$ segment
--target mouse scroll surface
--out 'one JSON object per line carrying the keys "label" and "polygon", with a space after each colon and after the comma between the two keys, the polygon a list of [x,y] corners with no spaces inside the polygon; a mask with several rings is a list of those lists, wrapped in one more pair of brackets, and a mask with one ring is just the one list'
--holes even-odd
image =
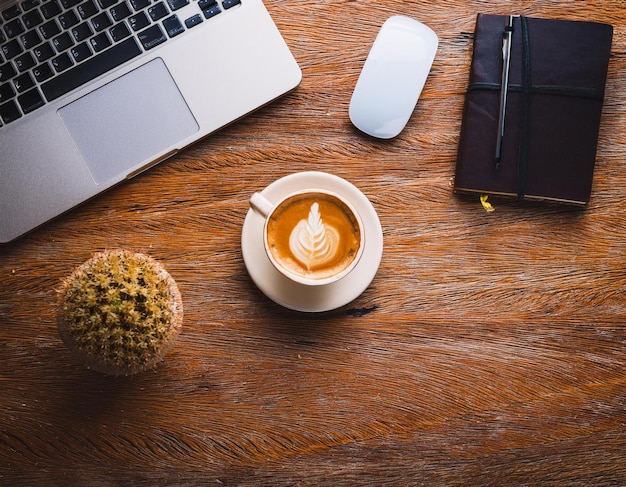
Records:
{"label": "mouse scroll surface", "polygon": [[438,44],[438,37],[430,28],[415,20],[404,16],[395,16],[388,19],[381,28],[368,55],[356,85],[350,102],[349,115],[352,122],[358,129],[372,136],[387,139],[397,136],[406,125],[421,93],[435,56]]}

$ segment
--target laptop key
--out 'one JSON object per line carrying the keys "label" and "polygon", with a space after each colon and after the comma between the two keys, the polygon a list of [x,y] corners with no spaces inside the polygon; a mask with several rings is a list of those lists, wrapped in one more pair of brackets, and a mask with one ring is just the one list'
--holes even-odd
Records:
{"label": "laptop key", "polygon": [[174,11],[179,9],[189,4],[189,0],[167,0],[168,3],[171,10]]}
{"label": "laptop key", "polygon": [[87,0],[77,6],[77,10],[81,18],[84,20],[94,15],[98,12],[98,9],[92,0]]}
{"label": "laptop key", "polygon": [[90,39],[90,43],[93,51],[97,53],[109,47],[112,43],[108,36],[106,32],[103,32]]}
{"label": "laptop key", "polygon": [[21,117],[21,113],[15,101],[11,100],[1,105],[0,106],[0,117],[4,123],[10,123],[16,120]]}
{"label": "laptop key", "polygon": [[21,3],[22,8],[25,12],[30,10],[36,7],[41,2],[38,0],[26,0]]}
{"label": "laptop key", "polygon": [[27,51],[15,59],[14,62],[19,72],[23,72],[30,69],[36,65],[35,61],[31,53]]}
{"label": "laptop key", "polygon": [[49,39],[61,32],[61,30],[56,20],[53,19],[39,26],[39,30],[41,34],[45,39]]}
{"label": "laptop key", "polygon": [[198,2],[198,6],[201,11],[202,9],[202,11],[215,6],[217,5],[217,1],[215,0],[199,0]]}
{"label": "laptop key", "polygon": [[87,22],[83,22],[83,23],[78,25],[71,30],[72,34],[76,42],[81,42],[91,36],[93,32],[90,26]]}
{"label": "laptop key", "polygon": [[114,5],[119,0],[98,0],[98,5],[99,3],[100,8],[104,10]]}
{"label": "laptop key", "polygon": [[4,30],[6,34],[9,39],[13,38],[21,34],[26,30],[20,18],[16,18],[5,24]]}
{"label": "laptop key", "polygon": [[22,11],[21,10],[20,5],[16,4],[2,11],[2,17],[6,20],[10,20],[20,15]]}
{"label": "laptop key", "polygon": [[41,86],[44,95],[47,100],[51,101],[94,79],[103,74],[137,56],[143,52],[133,37],[129,38],[115,45],[111,48],[58,75]]}
{"label": "laptop key", "polygon": [[145,12],[140,12],[128,18],[129,25],[135,32],[142,29],[150,24],[150,21]]}
{"label": "laptop key", "polygon": [[70,51],[76,63],[80,63],[92,55],[92,52],[87,42],[84,42],[72,48]]}
{"label": "laptop key", "polygon": [[121,2],[120,4],[116,5],[109,10],[111,16],[116,23],[130,16],[132,13],[126,2]]}
{"label": "laptop key", "polygon": [[63,8],[67,10],[77,5],[82,0],[61,0],[61,4],[63,7]]}
{"label": "laptop key", "polygon": [[57,52],[61,52],[66,50],[70,48],[74,43],[71,37],[66,31],[53,39],[52,42]]}
{"label": "laptop key", "polygon": [[135,11],[139,11],[151,4],[150,0],[130,0],[130,2],[132,6]]}
{"label": "laptop key", "polygon": [[107,12],[103,12],[90,19],[95,32],[99,32],[113,25],[113,23]]}
{"label": "laptop key", "polygon": [[63,53],[58,56],[52,59],[51,63],[57,73],[63,72],[64,71],[71,67],[73,63],[71,58],[68,53]]}
{"label": "laptop key", "polygon": [[30,73],[24,73],[13,80],[13,83],[18,93],[21,93],[35,86],[35,82]]}
{"label": "laptop key", "polygon": [[34,49],[33,48],[33,52],[40,63],[49,59],[55,54],[54,50],[49,42],[45,42],[47,43],[42,44]]}
{"label": "laptop key", "polygon": [[74,10],[69,10],[58,17],[59,23],[63,29],[68,29],[79,23],[79,19],[77,15]]}
{"label": "laptop key", "polygon": [[32,74],[33,74],[37,82],[41,83],[50,78],[54,75],[54,71],[47,62],[36,67],[32,70]]}
{"label": "laptop key", "polygon": [[32,89],[21,95],[17,99],[19,104],[25,114],[29,113],[44,105],[45,103],[42,97],[37,88]]}
{"label": "laptop key", "polygon": [[121,22],[110,28],[109,32],[113,41],[117,42],[127,37],[131,34],[128,27],[125,22]]}
{"label": "laptop key", "polygon": [[159,25],[153,25],[138,34],[138,37],[144,48],[144,49],[148,50],[168,40]]}
{"label": "laptop key", "polygon": [[159,2],[153,6],[148,9],[148,13],[150,17],[151,17],[153,21],[157,21],[164,17],[169,13],[166,6],[163,2]]}
{"label": "laptop key", "polygon": [[228,9],[229,9],[237,5],[241,4],[241,0],[223,0],[222,3],[222,5],[225,10]]}
{"label": "laptop key", "polygon": [[8,81],[10,79],[16,75],[17,73],[12,63],[9,62],[2,65],[0,65],[0,82]]}
{"label": "laptop key", "polygon": [[173,15],[163,20],[163,25],[169,37],[172,38],[181,33],[185,30],[179,19],[176,15]]}
{"label": "laptop key", "polygon": [[26,29],[30,29],[42,23],[44,20],[42,16],[38,10],[33,10],[26,13],[22,16],[22,20]]}
{"label": "laptop key", "polygon": [[61,13],[62,10],[57,0],[51,0],[41,5],[40,9],[43,15],[46,19],[50,19]]}
{"label": "laptop key", "polygon": [[42,42],[42,40],[37,30],[32,30],[20,36],[20,39],[24,48],[27,50],[31,49]]}
{"label": "laptop key", "polygon": [[7,83],[0,85],[0,103],[3,103],[14,96],[15,92],[11,84],[10,83]]}
{"label": "laptop key", "polygon": [[203,20],[199,13],[185,20],[185,24],[187,28],[191,28],[203,22]]}
{"label": "laptop key", "polygon": [[22,53],[24,51],[16,38],[1,46],[1,50],[4,55],[5,59],[8,60]]}
{"label": "laptop key", "polygon": [[208,19],[217,15],[222,12],[221,11],[220,7],[216,4],[215,6],[207,8],[208,9],[203,10],[203,13],[206,19]]}

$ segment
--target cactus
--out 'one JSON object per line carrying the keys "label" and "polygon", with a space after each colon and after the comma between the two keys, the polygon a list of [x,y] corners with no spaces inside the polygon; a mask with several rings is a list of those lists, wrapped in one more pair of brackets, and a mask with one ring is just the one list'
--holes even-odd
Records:
{"label": "cactus", "polygon": [[152,367],[161,359],[180,331],[182,324],[182,300],[177,285],[173,279],[158,262],[146,255],[125,250],[111,250],[95,254],[63,281],[59,295],[57,321],[61,338],[69,349],[90,368],[111,375],[130,375]]}

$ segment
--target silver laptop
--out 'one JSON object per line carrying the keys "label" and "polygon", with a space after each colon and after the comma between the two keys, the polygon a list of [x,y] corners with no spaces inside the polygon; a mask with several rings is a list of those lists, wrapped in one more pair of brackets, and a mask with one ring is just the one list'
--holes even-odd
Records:
{"label": "silver laptop", "polygon": [[297,87],[301,79],[300,69],[261,0],[26,0],[0,3],[0,242],[9,242],[101,192],[141,172],[213,132]]}

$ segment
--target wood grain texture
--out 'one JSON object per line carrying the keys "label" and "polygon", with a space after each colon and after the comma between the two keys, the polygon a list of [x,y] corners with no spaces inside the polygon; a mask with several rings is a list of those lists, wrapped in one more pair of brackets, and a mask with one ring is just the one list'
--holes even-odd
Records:
{"label": "wood grain texture", "polygon": [[[427,1],[266,0],[266,4],[302,68],[304,81],[296,91],[145,173],[0,250],[0,485],[90,485],[389,486],[430,485],[626,486],[626,90],[626,9],[623,0],[567,1]],[[492,200],[497,211],[487,214],[475,198],[454,196],[452,186],[464,91],[467,83],[475,17],[478,12],[601,21],[615,26],[591,203],[587,209]],[[369,197],[379,214],[386,243],[381,268],[369,288],[355,301],[335,311],[313,315],[288,311],[266,299],[250,280],[241,257],[240,236],[250,194],[282,176],[302,170],[324,170],[350,180]],[[140,250],[159,260],[177,281],[184,299],[185,323],[178,341],[159,368],[131,378],[109,378],[83,368],[62,345],[53,318],[58,282],[96,251],[116,246]],[[366,138],[351,126],[347,113],[350,95],[379,25],[392,14],[408,14],[435,28],[440,38],[439,51],[419,103],[404,133],[387,142]]]}

